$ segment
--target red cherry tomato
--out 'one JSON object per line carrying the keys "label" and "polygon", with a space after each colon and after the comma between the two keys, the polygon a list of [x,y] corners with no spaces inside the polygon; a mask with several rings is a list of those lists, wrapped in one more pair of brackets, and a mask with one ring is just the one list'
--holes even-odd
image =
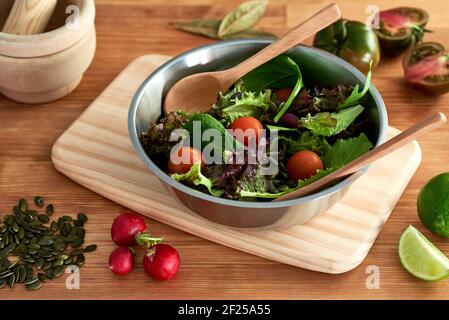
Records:
{"label": "red cherry tomato", "polygon": [[281,101],[286,102],[290,96],[292,92],[292,89],[290,88],[282,88],[284,89],[277,90],[275,93]]}
{"label": "red cherry tomato", "polygon": [[288,162],[286,167],[288,175],[292,180],[300,180],[307,179],[311,177],[316,174],[317,170],[322,170],[324,166],[322,161],[319,156],[315,153],[311,151],[299,151],[289,158]]}
{"label": "red cherry tomato", "polygon": [[247,146],[250,139],[248,138],[256,138],[256,145],[262,136],[264,131],[263,130],[264,128],[261,122],[257,119],[253,117],[243,117],[234,121],[229,127],[230,129],[239,131],[233,133],[236,139],[243,143]]}
{"label": "red cherry tomato", "polygon": [[172,152],[168,164],[168,169],[169,173],[176,173],[178,174],[187,173],[195,163],[204,163],[202,157],[201,152],[193,148],[189,147],[181,147],[176,151]]}

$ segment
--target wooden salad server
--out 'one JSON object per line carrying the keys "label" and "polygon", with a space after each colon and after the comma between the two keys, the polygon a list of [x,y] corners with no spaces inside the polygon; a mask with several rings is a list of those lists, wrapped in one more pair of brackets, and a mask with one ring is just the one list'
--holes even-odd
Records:
{"label": "wooden salad server", "polygon": [[430,117],[404,131],[381,145],[373,149],[339,169],[328,175],[304,187],[273,200],[274,201],[282,201],[289,200],[305,196],[314,193],[327,186],[338,181],[338,180],[356,172],[371,163],[391,153],[416,139],[420,136],[433,130],[445,124],[447,120],[445,115],[442,113],[438,113]]}
{"label": "wooden salad server", "polygon": [[42,33],[44,32],[57,4],[57,0],[15,0],[15,1],[7,20],[2,30],[5,33],[17,35],[30,35]]}
{"label": "wooden salad server", "polygon": [[179,110],[184,110],[190,113],[201,111],[208,111],[216,100],[218,92],[223,92],[229,89],[230,86],[249,72],[288,50],[307,38],[341,18],[341,13],[337,4],[331,4],[326,7],[291,30],[284,36],[280,39],[274,42],[246,60],[234,67],[223,71],[197,73],[186,77],[178,81],[169,91],[166,96],[164,104],[164,109],[166,113],[173,112]]}

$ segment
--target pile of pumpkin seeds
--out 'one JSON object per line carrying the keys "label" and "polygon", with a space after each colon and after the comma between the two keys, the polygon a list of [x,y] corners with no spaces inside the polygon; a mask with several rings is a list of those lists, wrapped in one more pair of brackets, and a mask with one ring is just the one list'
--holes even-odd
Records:
{"label": "pile of pumpkin seeds", "polygon": [[[5,214],[0,225],[0,288],[7,286],[12,287],[17,283],[23,284],[30,290],[39,289],[43,283],[59,277],[64,273],[67,266],[74,265],[81,267],[85,261],[84,253],[95,251],[97,246],[93,244],[82,248],[85,236],[84,224],[89,220],[84,213],[78,213],[77,218],[65,215],[56,220],[50,221],[54,211],[54,205],[48,204],[45,208],[45,212],[41,213],[37,210],[30,208],[26,200],[22,198],[17,205],[13,207],[12,214]],[[35,205],[42,210],[44,206],[44,199],[37,195],[34,199]]]}

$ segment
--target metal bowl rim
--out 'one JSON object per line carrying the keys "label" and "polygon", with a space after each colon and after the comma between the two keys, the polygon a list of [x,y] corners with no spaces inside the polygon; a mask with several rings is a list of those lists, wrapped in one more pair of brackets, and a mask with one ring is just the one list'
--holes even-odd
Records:
{"label": "metal bowl rim", "polygon": [[[132,99],[128,115],[128,130],[134,148],[143,162],[158,178],[172,187],[193,197],[223,205],[236,207],[249,208],[258,208],[262,209],[279,208],[303,204],[308,202],[325,198],[344,189],[356,180],[359,175],[356,173],[346,178],[333,186],[308,196],[290,200],[275,202],[249,202],[222,198],[213,196],[191,188],[173,179],[166,173],[159,168],[147,155],[141,144],[137,133],[136,122],[137,111],[142,97],[146,91],[148,83],[159,74],[171,68],[174,64],[188,56],[197,52],[214,48],[218,48],[232,46],[261,44],[270,44],[273,40],[251,39],[243,40],[228,40],[214,43],[198,47],[187,51],[177,56],[172,58],[153,71],[144,81],[135,93]],[[376,147],[385,141],[388,127],[388,118],[385,104],[380,94],[371,82],[369,92],[373,97],[379,112],[379,132]],[[338,64],[349,71],[360,81],[364,83],[367,77],[356,68],[346,61],[332,54],[317,48],[304,45],[299,45],[295,47],[301,47],[313,51]],[[366,172],[369,166],[358,171],[359,174]]]}

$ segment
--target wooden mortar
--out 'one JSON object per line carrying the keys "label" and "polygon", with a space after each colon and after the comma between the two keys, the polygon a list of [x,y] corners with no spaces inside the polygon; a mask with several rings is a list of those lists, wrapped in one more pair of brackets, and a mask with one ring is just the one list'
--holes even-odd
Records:
{"label": "wooden mortar", "polygon": [[[96,47],[96,36],[94,23],[95,13],[94,0],[59,0],[54,13],[50,20],[44,33],[29,35],[16,35],[0,32],[0,93],[16,101],[27,103],[40,103],[49,102],[60,98],[70,93],[77,87],[93,58]],[[15,0],[0,0],[0,30],[4,27]],[[77,24],[66,23],[67,19],[75,15],[78,9],[80,13],[75,20]]]}

